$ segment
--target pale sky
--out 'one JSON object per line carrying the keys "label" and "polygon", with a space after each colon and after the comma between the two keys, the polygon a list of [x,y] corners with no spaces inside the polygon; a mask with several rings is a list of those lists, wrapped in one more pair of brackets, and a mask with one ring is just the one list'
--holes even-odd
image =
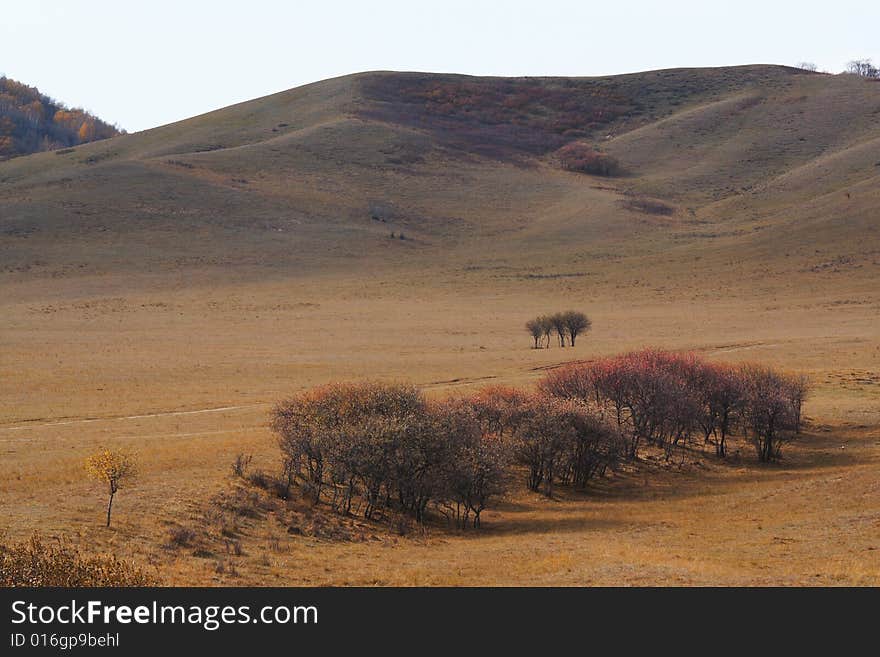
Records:
{"label": "pale sky", "polygon": [[664,68],[809,61],[830,72],[840,72],[851,58],[870,58],[880,66],[880,0],[831,2],[754,0],[731,2],[676,0],[658,2],[545,0],[489,2],[450,0],[431,2],[384,0],[301,2],[294,1],[76,0],[3,0],[0,15],[0,73],[30,85],[71,106],[82,107],[133,132],[317,80],[365,70],[410,70],[492,75],[601,75]]}

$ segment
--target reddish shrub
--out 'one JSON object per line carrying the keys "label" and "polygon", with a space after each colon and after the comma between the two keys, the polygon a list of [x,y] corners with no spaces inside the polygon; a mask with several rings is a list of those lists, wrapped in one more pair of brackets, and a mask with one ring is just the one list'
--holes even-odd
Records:
{"label": "reddish shrub", "polygon": [[622,171],[617,159],[609,155],[596,150],[585,142],[573,142],[556,151],[556,156],[562,168],[567,170],[608,177],[620,175]]}
{"label": "reddish shrub", "polygon": [[799,430],[802,405],[809,388],[806,378],[783,375],[762,367],[736,367],[707,363],[693,354],[679,354],[648,349],[584,364],[571,365],[548,374],[538,385],[544,392],[560,398],[578,400],[612,415],[618,427],[629,436],[629,458],[635,458],[643,441],[665,448],[668,456],[673,448],[690,440],[698,430],[706,442],[714,442],[718,456],[725,456],[727,440],[737,424],[745,437],[754,444],[760,460],[768,461],[779,457],[781,446],[791,433]]}

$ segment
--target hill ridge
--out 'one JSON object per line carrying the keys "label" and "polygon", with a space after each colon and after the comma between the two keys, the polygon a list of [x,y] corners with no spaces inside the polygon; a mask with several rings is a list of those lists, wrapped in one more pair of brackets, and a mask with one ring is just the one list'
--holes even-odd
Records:
{"label": "hill ridge", "polygon": [[[362,72],[283,91],[161,127],[55,153],[37,154],[0,163],[0,239],[7,275],[21,280],[55,271],[71,277],[105,272],[213,270],[213,275],[300,275],[322,271],[391,271],[402,267],[457,268],[490,248],[505,250],[511,263],[575,262],[584,253],[617,253],[620,257],[661,258],[665,249],[697,254],[708,248],[744,249],[749,254],[769,221],[793,226],[787,217],[817,212],[809,187],[820,184],[843,197],[851,183],[880,177],[880,167],[867,167],[880,133],[873,112],[880,107],[880,85],[849,76],[830,76],[774,66],[752,65],[720,69],[675,69],[593,78],[528,77],[508,78],[416,73]],[[873,192],[861,192],[839,207],[822,209],[840,218],[837,234],[821,234],[843,256],[854,243],[874,244],[878,237],[850,217],[868,216],[878,202]],[[612,179],[564,170],[558,147],[575,142],[619,160],[622,174]],[[817,222],[808,221],[784,238],[805,255]],[[822,158],[837,151],[836,176],[821,176]],[[781,183],[795,185],[796,192],[770,198]],[[179,237],[199,234],[197,243]]]}

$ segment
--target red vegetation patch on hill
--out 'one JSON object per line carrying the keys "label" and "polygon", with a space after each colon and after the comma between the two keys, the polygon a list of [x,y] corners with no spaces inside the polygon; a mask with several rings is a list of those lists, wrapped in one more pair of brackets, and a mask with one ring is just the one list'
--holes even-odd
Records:
{"label": "red vegetation patch on hill", "polygon": [[442,146],[496,158],[548,154],[573,141],[618,133],[678,110],[688,103],[710,99],[734,89],[769,83],[803,72],[796,69],[745,66],[728,69],[673,69],[634,75],[586,78],[559,78],[543,77],[497,78],[425,73],[371,73],[361,78],[361,91],[365,102],[356,109],[363,117],[430,131]]}
{"label": "red vegetation patch on hill", "polygon": [[556,156],[562,168],[571,171],[608,177],[620,175],[622,171],[619,161],[615,158],[605,153],[596,150],[588,144],[581,142],[573,142],[563,147],[556,152]]}
{"label": "red vegetation patch on hill", "polygon": [[581,82],[566,80],[485,78],[477,80],[454,76],[396,77],[376,76],[364,82],[366,96],[378,103],[364,111],[368,116],[430,130],[444,145],[474,151],[487,156],[500,156],[518,153],[539,155],[555,150],[569,141],[586,136],[617,119],[641,111],[639,103],[609,86],[587,81]]}

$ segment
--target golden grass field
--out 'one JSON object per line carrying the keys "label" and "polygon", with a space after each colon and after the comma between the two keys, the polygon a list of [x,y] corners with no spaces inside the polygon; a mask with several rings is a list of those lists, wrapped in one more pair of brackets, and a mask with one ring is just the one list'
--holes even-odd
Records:
{"label": "golden grass field", "polygon": [[[806,75],[773,66],[679,71],[640,114],[603,127],[602,146],[621,160],[629,175],[609,180],[559,170],[549,158],[531,153],[494,156],[449,143],[427,130],[363,110],[375,102],[361,87],[368,74],[327,81],[142,133],[0,163],[0,528],[11,538],[67,535],[87,552],[111,552],[153,568],[166,585],[654,585],[880,585],[880,85],[846,76]],[[488,382],[532,386],[548,367],[645,346],[697,350],[711,360],[764,362],[809,375],[816,386],[806,406],[809,428],[776,465],[759,466],[745,444],[724,463],[706,451],[679,467],[648,460],[581,495],[565,491],[551,502],[518,486],[503,503],[485,511],[482,531],[455,533],[435,525],[400,536],[388,527],[326,516],[348,539],[289,534],[276,507],[240,522],[240,555],[208,528],[203,514],[214,496],[233,487],[230,464],[237,453],[253,453],[255,468],[278,469],[279,452],[266,423],[273,402],[306,387],[331,381],[367,378],[410,381],[435,396],[471,391]],[[141,465],[140,477],[116,496],[113,527],[103,528],[104,490],[84,477],[83,459],[101,445],[133,449]],[[533,350],[522,324],[535,314],[572,307],[588,312],[594,327],[574,348]],[[166,545],[170,528],[187,525],[204,534],[205,554]],[[645,196],[673,206],[670,217],[629,210],[626,200]],[[702,91],[677,98],[673,91],[694,80]],[[649,90],[659,72],[634,80]]]}

